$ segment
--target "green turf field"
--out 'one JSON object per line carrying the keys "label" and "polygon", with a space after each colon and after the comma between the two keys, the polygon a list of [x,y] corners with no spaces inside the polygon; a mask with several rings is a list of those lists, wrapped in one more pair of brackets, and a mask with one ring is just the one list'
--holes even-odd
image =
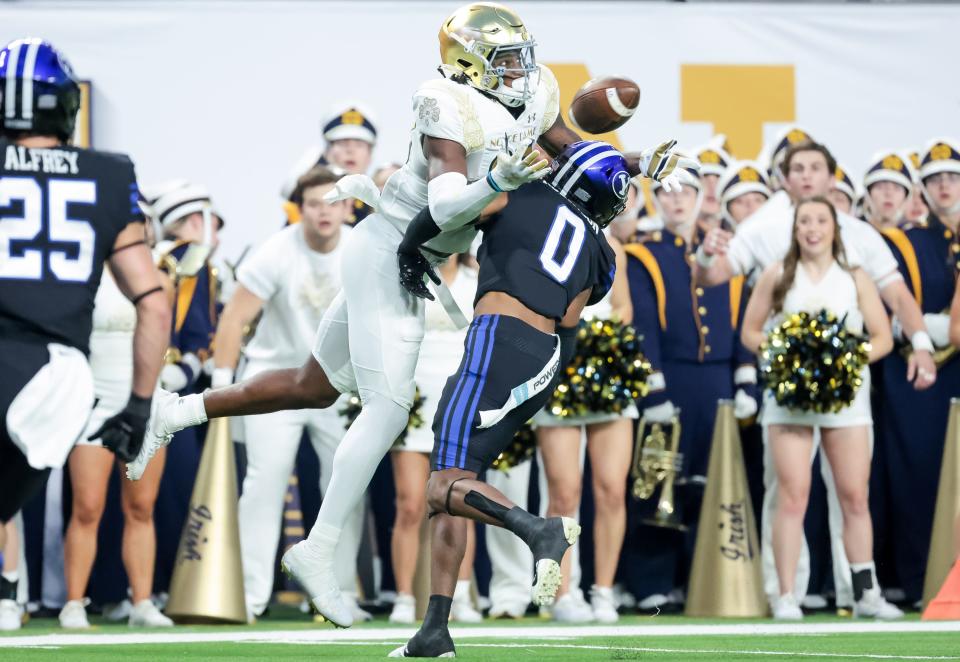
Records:
{"label": "green turf field", "polygon": [[[481,625],[453,628],[459,658],[477,660],[725,660],[748,659],[901,660],[960,659],[960,623],[922,623],[914,616],[898,623],[884,624],[826,616],[809,617],[801,624],[781,624],[770,620],[728,621],[693,619],[677,616],[625,616],[617,626],[561,626],[532,617],[518,621],[488,621]],[[390,626],[383,618],[343,631],[288,612],[281,618],[268,619],[251,626],[185,626],[163,631],[135,630],[93,618],[91,631],[67,632],[57,628],[55,619],[33,619],[20,632],[0,634],[0,660],[35,660],[153,662],[164,660],[381,660],[413,632],[410,626]]]}

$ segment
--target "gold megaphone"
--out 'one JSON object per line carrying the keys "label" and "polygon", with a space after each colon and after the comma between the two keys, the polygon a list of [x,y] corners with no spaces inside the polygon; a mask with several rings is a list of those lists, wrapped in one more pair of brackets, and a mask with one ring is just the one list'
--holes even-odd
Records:
{"label": "gold megaphone", "polygon": [[645,500],[652,496],[658,485],[662,486],[655,516],[644,520],[645,524],[682,531],[686,531],[688,527],[682,524],[676,511],[674,489],[677,473],[682,470],[683,455],[679,450],[681,428],[678,411],[667,425],[670,429],[669,441],[663,423],[648,423],[645,417],[641,419],[636,438],[633,464],[631,474],[634,480],[632,491],[634,498]]}

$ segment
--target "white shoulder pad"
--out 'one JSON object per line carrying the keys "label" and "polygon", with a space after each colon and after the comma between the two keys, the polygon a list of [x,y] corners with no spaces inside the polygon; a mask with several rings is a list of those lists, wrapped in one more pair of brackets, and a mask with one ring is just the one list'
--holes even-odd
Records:
{"label": "white shoulder pad", "polygon": [[543,95],[544,103],[544,107],[540,129],[541,135],[547,131],[555,123],[560,111],[559,104],[559,84],[553,72],[544,64],[538,64],[540,76],[537,93],[539,95]]}
{"label": "white shoulder pad", "polygon": [[416,92],[413,99],[416,127],[421,134],[453,141],[463,145],[468,153],[483,147],[483,134],[478,116],[471,97],[472,89],[467,86],[444,79],[435,79],[425,82]]}

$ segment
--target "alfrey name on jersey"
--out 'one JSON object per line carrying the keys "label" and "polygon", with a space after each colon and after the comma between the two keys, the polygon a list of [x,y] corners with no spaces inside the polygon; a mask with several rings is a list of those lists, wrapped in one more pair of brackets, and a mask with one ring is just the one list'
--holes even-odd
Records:
{"label": "alfrey name on jersey", "polygon": [[55,174],[79,174],[78,160],[79,152],[63,150],[54,148],[29,148],[17,145],[7,145],[4,163],[5,171],[40,172]]}

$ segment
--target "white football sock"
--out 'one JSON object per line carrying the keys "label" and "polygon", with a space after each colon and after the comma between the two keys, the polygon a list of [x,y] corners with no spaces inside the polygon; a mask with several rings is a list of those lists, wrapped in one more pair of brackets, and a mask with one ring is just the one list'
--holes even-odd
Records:
{"label": "white football sock", "polygon": [[407,425],[409,414],[407,409],[397,404],[393,400],[378,394],[371,394],[359,414],[342,439],[334,456],[332,477],[322,501],[316,524],[310,532],[308,539],[322,545],[335,529],[338,536],[352,510],[359,504],[380,462]]}
{"label": "white football sock", "polygon": [[175,428],[174,432],[181,430],[187,427],[195,426],[204,423],[208,420],[203,399],[203,394],[192,394],[179,397],[175,406],[163,412],[169,426]]}

